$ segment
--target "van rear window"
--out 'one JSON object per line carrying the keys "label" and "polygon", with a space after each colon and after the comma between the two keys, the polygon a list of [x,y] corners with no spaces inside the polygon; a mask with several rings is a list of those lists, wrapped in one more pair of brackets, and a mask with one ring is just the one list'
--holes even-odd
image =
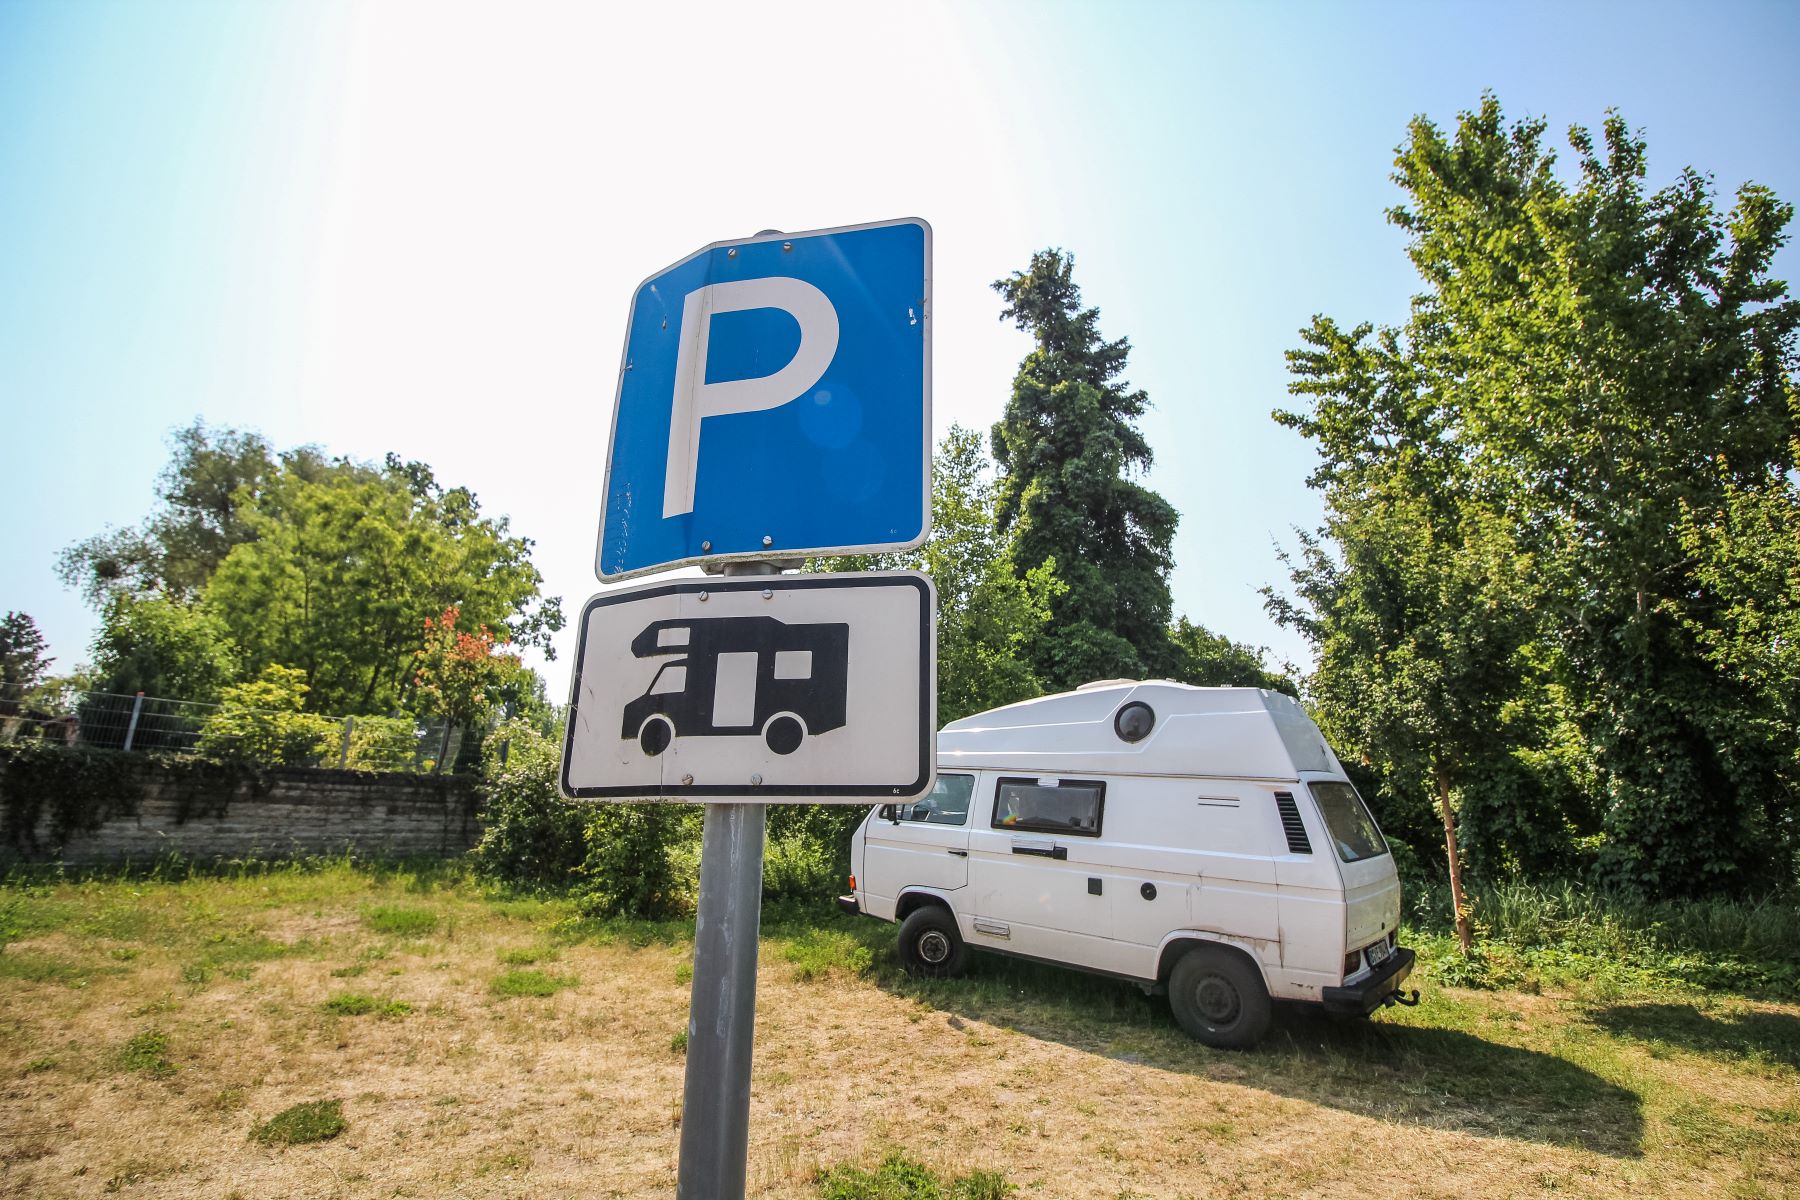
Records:
{"label": "van rear window", "polygon": [[1082,836],[1099,836],[1105,784],[1095,781],[1069,781],[1049,782],[1025,779],[1001,779],[998,784],[992,823],[993,829],[1057,833]]}
{"label": "van rear window", "polygon": [[1388,849],[1383,837],[1363,802],[1352,786],[1344,782],[1310,782],[1309,787],[1329,831],[1340,859],[1345,862],[1354,862],[1388,853]]}

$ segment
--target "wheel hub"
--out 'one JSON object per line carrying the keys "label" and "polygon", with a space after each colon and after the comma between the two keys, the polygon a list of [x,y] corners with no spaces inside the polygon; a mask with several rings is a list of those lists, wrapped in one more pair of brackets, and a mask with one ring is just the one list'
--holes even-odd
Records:
{"label": "wheel hub", "polygon": [[929,930],[918,939],[917,948],[920,958],[929,964],[936,965],[943,963],[950,957],[951,949],[949,939],[941,931]]}
{"label": "wheel hub", "polygon": [[1235,988],[1226,980],[1218,976],[1207,976],[1198,982],[1194,991],[1195,1007],[1206,1020],[1214,1024],[1225,1025],[1236,1019],[1240,1006]]}

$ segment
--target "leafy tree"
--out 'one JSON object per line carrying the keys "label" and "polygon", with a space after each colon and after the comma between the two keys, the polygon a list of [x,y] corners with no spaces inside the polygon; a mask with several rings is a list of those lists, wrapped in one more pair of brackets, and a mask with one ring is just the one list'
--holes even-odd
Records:
{"label": "leafy tree", "polygon": [[[1663,894],[1740,888],[1773,881],[1775,864],[1793,860],[1768,848],[1793,837],[1792,792],[1781,787],[1777,749],[1758,720],[1756,691],[1719,666],[1719,604],[1675,530],[1719,527],[1735,489],[1758,489],[1792,468],[1794,341],[1800,310],[1767,271],[1792,211],[1764,188],[1747,184],[1729,215],[1719,213],[1706,178],[1689,169],[1669,188],[1646,191],[1646,145],[1612,114],[1600,141],[1576,127],[1574,178],[1559,177],[1538,119],[1508,125],[1491,95],[1448,136],[1420,117],[1395,162],[1408,201],[1389,215],[1411,238],[1408,252],[1425,284],[1403,329],[1345,331],[1319,317],[1294,360],[1297,392],[1312,397],[1312,413],[1280,416],[1319,442],[1333,556],[1311,546],[1297,581],[1316,646],[1349,646],[1312,683],[1327,726],[1363,722],[1370,695],[1334,682],[1382,672],[1396,687],[1426,663],[1441,673],[1443,693],[1407,721],[1366,728],[1366,749],[1376,761],[1408,762],[1420,745],[1462,767],[1464,807],[1486,812],[1492,828],[1554,830],[1569,844],[1586,820],[1566,785],[1591,781],[1603,808],[1600,878],[1614,886]],[[1459,744],[1485,727],[1509,772],[1479,770]],[[1386,602],[1335,608],[1338,590]],[[1570,806],[1561,822],[1542,819],[1546,798]],[[1390,616],[1357,628],[1363,609]]]}
{"label": "leafy tree", "polygon": [[413,702],[414,658],[424,620],[454,606],[465,623],[498,631],[512,643],[550,648],[550,637],[563,623],[559,600],[539,597],[540,575],[530,562],[531,540],[510,535],[508,519],[484,517],[468,489],[440,487],[425,466],[390,457],[381,469],[341,460],[330,465],[288,461],[245,517],[253,536],[233,549],[205,588],[206,602],[229,627],[251,669],[275,662],[298,666],[310,683],[308,704],[317,711],[361,713],[390,711]]}
{"label": "leafy tree", "polygon": [[1148,407],[1148,397],[1123,381],[1129,340],[1104,341],[1098,331],[1099,309],[1082,307],[1072,256],[1051,248],[1033,255],[1029,268],[992,285],[1006,299],[1001,315],[1032,335],[1036,344],[1020,365],[1004,415],[992,430],[993,453],[1002,471],[997,493],[999,531],[1016,532],[1015,565],[1020,576],[1052,560],[1067,590],[1052,600],[1049,626],[1033,645],[1033,666],[1045,686],[1058,690],[1099,678],[1162,674],[1172,657],[1169,645],[1171,544],[1179,515],[1161,496],[1129,478],[1151,465],[1152,451],[1134,422]]}
{"label": "leafy tree", "polygon": [[1052,560],[1015,575],[1015,538],[1000,532],[996,522],[996,489],[977,433],[954,425],[941,441],[934,458],[932,534],[923,548],[906,554],[837,557],[814,564],[825,570],[921,570],[932,577],[938,593],[938,715],[941,723],[1041,694],[1044,689],[1032,666],[1032,651],[1050,616],[1050,603],[1063,589]]}
{"label": "leafy tree", "polygon": [[92,648],[94,685],[97,690],[129,695],[140,691],[153,697],[196,702],[212,701],[222,688],[238,676],[238,651],[223,621],[205,607],[156,596],[139,598],[122,592],[108,600]]}
{"label": "leafy tree", "polygon": [[415,708],[420,712],[466,726],[473,725],[493,709],[508,678],[519,670],[518,657],[496,653],[506,640],[496,638],[485,625],[472,633],[457,629],[461,611],[453,605],[437,617],[426,617],[424,645],[415,653]]}
{"label": "leafy tree", "polygon": [[272,664],[251,681],[222,689],[220,707],[203,721],[198,748],[205,755],[256,762],[289,765],[315,765],[332,751],[341,726],[325,717],[302,711],[307,688],[301,670]]}
{"label": "leafy tree", "polygon": [[1299,688],[1287,676],[1271,672],[1265,667],[1261,651],[1212,632],[1182,616],[1168,631],[1172,652],[1171,679],[1199,686],[1249,686],[1298,695]]}
{"label": "leafy tree", "polygon": [[[108,530],[67,548],[59,558],[58,573],[65,583],[78,588],[98,606],[115,594],[162,594],[178,600],[195,596],[234,546],[254,536],[245,515],[262,487],[277,473],[279,463],[261,435],[229,429],[210,429],[200,419],[172,435],[173,455],[157,482],[158,510],[138,528]],[[314,450],[295,452],[316,457]]]}
{"label": "leafy tree", "polygon": [[0,700],[16,701],[40,683],[53,659],[43,654],[48,645],[32,618],[27,613],[10,611],[0,621]]}
{"label": "leafy tree", "polygon": [[[1777,764],[1777,780],[1790,796],[1800,793],[1800,478],[1771,470],[1762,480],[1726,483],[1724,503],[1708,522],[1685,509],[1677,532],[1700,589],[1699,602],[1683,611],[1682,618],[1716,668],[1755,698],[1745,713],[1744,739],[1760,741],[1763,753]],[[1787,846],[1795,849],[1800,839],[1790,832]]]}

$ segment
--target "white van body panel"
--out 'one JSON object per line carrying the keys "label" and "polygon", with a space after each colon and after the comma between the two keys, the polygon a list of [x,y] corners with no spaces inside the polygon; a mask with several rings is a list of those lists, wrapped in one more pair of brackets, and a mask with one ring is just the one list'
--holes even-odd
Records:
{"label": "white van body panel", "polygon": [[[948,826],[870,816],[857,833],[853,853],[859,911],[891,921],[904,913],[907,894],[928,894],[951,909],[968,944],[1155,983],[1166,976],[1172,945],[1201,941],[1237,946],[1260,967],[1272,997],[1311,1000],[1346,981],[1346,955],[1397,928],[1400,894],[1391,854],[1345,863],[1307,784],[1318,781],[1348,784],[1338,760],[1298,703],[1282,694],[1247,688],[1198,688],[1167,682],[1116,681],[1016,704],[953,722],[938,734],[938,771],[975,777],[966,826]],[[1097,837],[1076,829],[1012,828],[999,825],[1001,788],[1005,784],[1102,788]],[[1149,735],[1133,743],[1119,736],[1114,722],[1125,705],[1142,702],[1155,713]],[[1305,840],[1291,845],[1282,807],[1298,816]]]}

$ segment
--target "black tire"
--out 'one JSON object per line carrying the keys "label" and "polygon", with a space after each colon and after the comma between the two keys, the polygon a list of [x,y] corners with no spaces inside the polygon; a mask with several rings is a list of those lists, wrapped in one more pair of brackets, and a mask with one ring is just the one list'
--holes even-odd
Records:
{"label": "black tire", "polygon": [[927,905],[912,912],[902,924],[899,936],[899,949],[902,962],[909,973],[929,977],[959,977],[966,970],[969,952],[958,930],[956,920],[949,910],[937,905]]}
{"label": "black tire", "polygon": [[665,751],[673,741],[674,731],[670,722],[661,716],[654,716],[647,720],[641,729],[639,739],[641,748],[647,756],[655,757]]}
{"label": "black tire", "polygon": [[1188,951],[1176,964],[1169,979],[1169,1003],[1178,1022],[1189,1035],[1209,1046],[1227,1049],[1245,1049],[1257,1043],[1267,1031],[1272,1017],[1272,1003],[1259,971],[1241,955],[1229,950],[1203,947]]}
{"label": "black tire", "polygon": [[784,755],[790,754],[799,748],[805,738],[805,726],[797,717],[784,714],[772,718],[765,727],[764,734],[765,740],[770,750],[777,754]]}

